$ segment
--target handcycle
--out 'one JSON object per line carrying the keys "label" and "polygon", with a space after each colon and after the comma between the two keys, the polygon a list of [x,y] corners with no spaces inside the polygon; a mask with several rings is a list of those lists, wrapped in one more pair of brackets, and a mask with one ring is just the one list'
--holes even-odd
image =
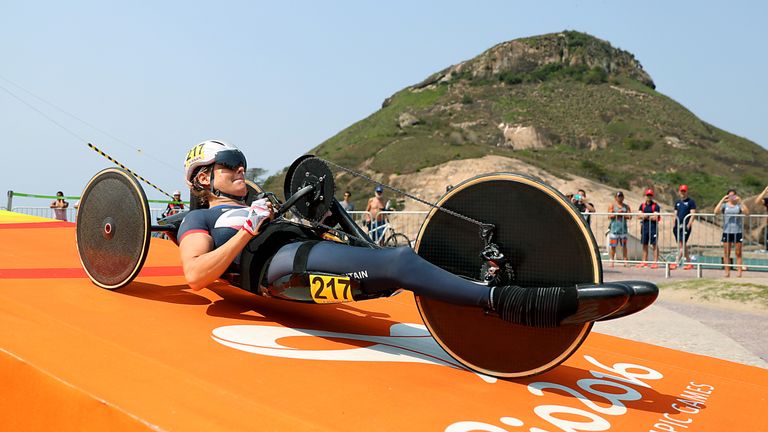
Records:
{"label": "handcycle", "polygon": [[[509,173],[492,173],[471,178],[448,191],[431,209],[420,229],[414,247],[415,253],[407,248],[384,248],[381,253],[399,257],[413,273],[410,280],[423,278],[422,284],[456,281],[512,292],[498,314],[481,307],[464,305],[414,292],[417,307],[428,330],[447,353],[470,369],[493,376],[515,378],[538,374],[558,366],[577,350],[591,330],[594,321],[579,319],[578,315],[610,306],[600,321],[628,315],[651,305],[659,293],[654,284],[635,281],[603,285],[599,250],[593,236],[575,207],[553,188],[528,176]],[[284,245],[298,238],[312,238],[317,242],[343,243],[361,255],[378,247],[335,200],[333,174],[324,160],[307,154],[297,159],[286,172],[283,202],[250,182],[247,202],[260,196],[270,199],[277,210],[277,217],[241,251],[240,274],[226,274],[226,280],[237,287],[276,299],[316,303],[356,301],[392,296],[401,288],[394,283],[367,290],[361,282],[343,275],[313,274],[304,267],[264,287],[264,270],[274,253]],[[77,220],[77,246],[81,262],[89,278],[99,287],[118,290],[136,278],[147,256],[151,232],[166,232],[173,240],[185,213],[166,218],[152,226],[146,197],[138,181],[128,171],[110,167],[96,174],[85,187]],[[563,319],[552,312],[558,287],[585,287],[584,312],[580,302],[575,314]],[[290,211],[302,222],[291,222],[284,215]],[[535,218],[529,217],[531,205],[539,210]]]}

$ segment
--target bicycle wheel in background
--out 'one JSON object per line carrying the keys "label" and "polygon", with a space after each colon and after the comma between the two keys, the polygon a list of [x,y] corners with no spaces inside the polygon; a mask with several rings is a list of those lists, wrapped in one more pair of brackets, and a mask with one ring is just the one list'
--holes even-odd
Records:
{"label": "bicycle wheel in background", "polygon": [[410,239],[409,241],[408,237],[401,233],[394,233],[387,238],[384,244],[385,247],[390,247],[411,246]]}

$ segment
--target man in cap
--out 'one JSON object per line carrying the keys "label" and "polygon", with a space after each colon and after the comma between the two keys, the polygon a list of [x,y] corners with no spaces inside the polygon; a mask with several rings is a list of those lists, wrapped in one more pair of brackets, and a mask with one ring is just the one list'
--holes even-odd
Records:
{"label": "man in cap", "polygon": [[650,268],[658,268],[658,264],[659,252],[657,242],[657,227],[660,216],[657,214],[660,213],[660,205],[653,200],[654,193],[652,188],[647,188],[644,193],[645,197],[645,201],[639,206],[639,212],[644,214],[640,216],[641,230],[642,262],[636,266],[637,268],[648,267],[648,249],[649,245],[653,245],[654,255],[654,263],[650,265]]}
{"label": "man in cap", "polygon": [[678,190],[680,199],[676,200],[674,205],[676,214],[675,223],[673,229],[673,233],[678,244],[679,250],[676,258],[676,262],[670,265],[671,270],[677,268],[678,264],[681,264],[684,257],[687,263],[682,269],[689,270],[694,267],[690,262],[690,252],[687,246],[695,216],[688,216],[696,213],[696,204],[694,200],[688,196],[688,186],[685,184],[681,184]]}

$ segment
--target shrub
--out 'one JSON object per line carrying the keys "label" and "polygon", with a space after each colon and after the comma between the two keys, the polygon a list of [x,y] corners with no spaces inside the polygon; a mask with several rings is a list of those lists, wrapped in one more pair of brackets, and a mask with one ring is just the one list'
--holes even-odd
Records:
{"label": "shrub", "polygon": [[587,176],[592,177],[600,181],[600,182],[607,183],[609,179],[608,173],[604,167],[598,163],[591,160],[581,160],[580,166]]}
{"label": "shrub", "polygon": [[650,140],[630,137],[626,137],[623,141],[624,146],[629,150],[639,151],[648,150],[654,143]]}
{"label": "shrub", "polygon": [[582,80],[584,82],[587,84],[598,84],[607,82],[608,75],[606,71],[599,67],[594,67],[588,71],[583,75]]}
{"label": "shrub", "polygon": [[522,83],[524,81],[524,77],[520,74],[515,73],[508,71],[499,74],[499,81],[503,82],[509,85],[513,85]]}
{"label": "shrub", "polygon": [[760,190],[763,186],[763,182],[758,178],[753,175],[749,174],[743,176],[741,181],[747,188]]}

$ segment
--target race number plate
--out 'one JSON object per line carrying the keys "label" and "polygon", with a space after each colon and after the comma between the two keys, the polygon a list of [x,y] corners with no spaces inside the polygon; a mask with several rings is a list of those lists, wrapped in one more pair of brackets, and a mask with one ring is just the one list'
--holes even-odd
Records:
{"label": "race number plate", "polygon": [[310,285],[310,290],[312,298],[315,303],[336,303],[354,301],[352,295],[351,282],[349,277],[343,276],[313,275],[309,275]]}

